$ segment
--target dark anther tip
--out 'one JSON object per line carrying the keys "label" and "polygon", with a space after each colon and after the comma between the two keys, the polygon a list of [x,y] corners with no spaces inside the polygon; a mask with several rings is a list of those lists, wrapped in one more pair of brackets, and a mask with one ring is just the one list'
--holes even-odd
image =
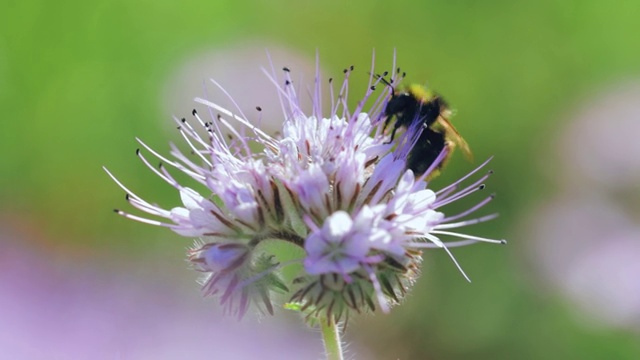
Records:
{"label": "dark anther tip", "polygon": [[283,67],[283,69],[282,70],[286,72],[290,72],[290,69],[287,67]]}
{"label": "dark anther tip", "polygon": [[193,109],[192,111],[192,115],[195,116],[197,113],[196,109]]}
{"label": "dark anther tip", "polygon": [[262,111],[262,108],[260,106],[256,106],[256,110],[258,111]]}

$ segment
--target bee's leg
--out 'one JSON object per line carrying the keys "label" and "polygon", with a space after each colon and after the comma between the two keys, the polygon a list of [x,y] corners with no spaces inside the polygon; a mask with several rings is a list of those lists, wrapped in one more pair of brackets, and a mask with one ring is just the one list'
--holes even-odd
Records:
{"label": "bee's leg", "polygon": [[391,120],[392,116],[388,115],[387,114],[387,118],[385,120],[383,127],[383,132],[385,131]]}
{"label": "bee's leg", "polygon": [[389,141],[384,143],[385,144],[390,144],[393,140],[395,136],[396,132],[399,127],[398,122],[396,122],[396,124],[393,129],[391,135],[391,136]]}

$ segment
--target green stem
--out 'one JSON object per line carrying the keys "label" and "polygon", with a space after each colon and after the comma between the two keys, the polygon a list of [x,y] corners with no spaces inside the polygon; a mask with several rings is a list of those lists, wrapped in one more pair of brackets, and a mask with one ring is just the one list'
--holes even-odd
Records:
{"label": "green stem", "polygon": [[336,323],[332,317],[328,319],[319,319],[327,360],[343,360],[342,345],[340,338],[340,332]]}

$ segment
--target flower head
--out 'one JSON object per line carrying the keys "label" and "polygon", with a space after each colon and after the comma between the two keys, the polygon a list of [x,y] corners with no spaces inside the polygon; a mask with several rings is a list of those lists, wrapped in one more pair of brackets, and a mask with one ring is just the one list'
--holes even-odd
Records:
{"label": "flower head", "polygon": [[[372,76],[364,96],[352,110],[347,106],[347,91],[352,67],[347,69],[338,95],[332,98],[331,111],[323,115],[320,99],[321,85],[319,72],[316,76],[312,112],[305,112],[300,105],[298,92],[286,67],[283,80],[274,73],[265,71],[279,93],[283,109],[283,123],[281,136],[270,136],[255,126],[250,118],[239,111],[235,114],[208,100],[195,99],[212,110],[213,118],[207,122],[194,110],[194,121],[178,120],[179,130],[190,148],[190,156],[172,146],[172,159],[167,159],[138,140],[145,149],[168,165],[190,176],[200,186],[198,192],[177,182],[165,167],[154,168],[139,150],[137,155],[151,170],[180,192],[183,205],[172,209],[165,209],[147,202],[116,181],[127,193],[129,202],[135,207],[165,221],[144,218],[117,210],[123,216],[151,224],[170,228],[180,235],[199,238],[197,246],[188,254],[196,269],[208,274],[203,283],[205,294],[218,296],[225,309],[242,316],[251,303],[261,304],[263,309],[272,314],[272,293],[293,290],[291,300],[310,314],[338,319],[352,311],[380,308],[384,311],[400,300],[418,275],[422,250],[430,247],[441,248],[451,255],[449,248],[479,242],[504,242],[453,232],[447,230],[493,219],[495,214],[459,222],[492,200],[492,195],[460,214],[445,216],[439,208],[484,188],[483,182],[489,174],[461,189],[461,183],[478,171],[485,163],[465,177],[437,192],[427,188],[429,175],[437,169],[447,154],[447,148],[431,163],[424,165],[425,173],[417,177],[406,163],[424,128],[420,126],[411,126],[391,144],[384,128],[384,109],[392,94],[388,87],[375,90],[382,78]],[[268,240],[280,240],[304,250],[302,273],[288,283],[280,277],[278,270],[289,263],[281,263],[260,244]],[[443,242],[441,236],[459,238],[452,242]],[[395,73],[390,82],[396,84],[402,79]],[[222,135],[226,132],[232,134],[229,140]],[[198,126],[207,132],[202,136]]]}

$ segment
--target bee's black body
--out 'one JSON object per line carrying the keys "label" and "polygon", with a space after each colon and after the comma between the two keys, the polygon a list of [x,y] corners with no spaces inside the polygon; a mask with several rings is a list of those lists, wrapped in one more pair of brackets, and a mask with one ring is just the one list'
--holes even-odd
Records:
{"label": "bee's black body", "polygon": [[444,99],[420,85],[410,85],[404,92],[395,92],[387,104],[384,111],[385,120],[384,129],[388,126],[392,118],[396,118],[389,142],[394,140],[397,129],[401,127],[408,128],[417,121],[421,123],[423,127],[421,134],[407,155],[407,168],[412,170],[417,177],[424,174],[446,147],[448,153],[443,160],[435,167],[436,172],[442,168],[456,144],[460,144],[466,154],[471,155],[467,145],[448,120],[450,111]]}

